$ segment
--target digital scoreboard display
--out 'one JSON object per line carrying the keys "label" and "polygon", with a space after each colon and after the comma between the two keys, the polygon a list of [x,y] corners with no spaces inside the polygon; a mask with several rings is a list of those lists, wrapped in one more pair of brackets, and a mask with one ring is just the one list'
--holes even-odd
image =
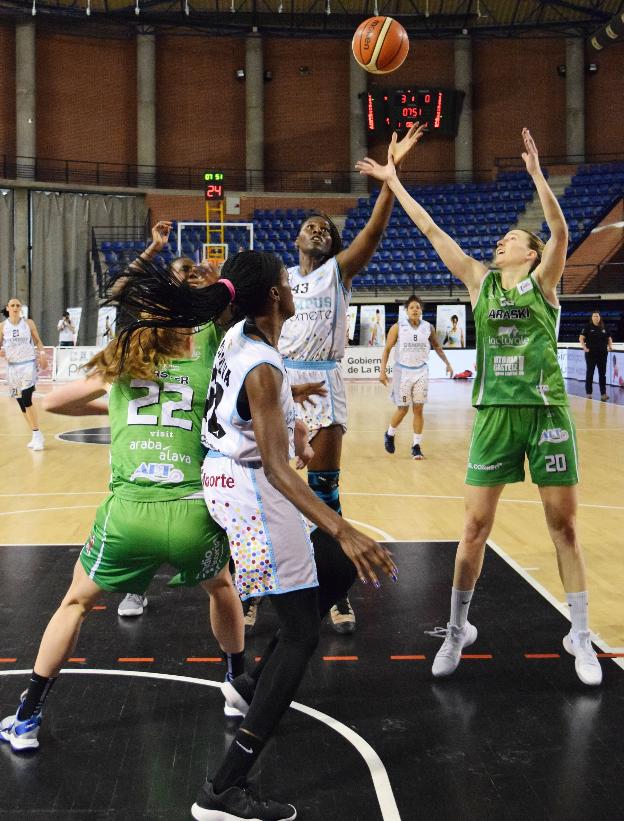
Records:
{"label": "digital scoreboard display", "polygon": [[421,124],[426,123],[428,133],[450,136],[456,135],[464,94],[453,89],[431,88],[395,88],[391,89],[372,89],[366,96],[366,119],[368,132],[385,134],[395,131],[403,134],[417,122]]}
{"label": "digital scoreboard display", "polygon": [[220,171],[208,171],[204,173],[204,185],[205,199],[208,201],[222,201],[224,198],[224,173]]}

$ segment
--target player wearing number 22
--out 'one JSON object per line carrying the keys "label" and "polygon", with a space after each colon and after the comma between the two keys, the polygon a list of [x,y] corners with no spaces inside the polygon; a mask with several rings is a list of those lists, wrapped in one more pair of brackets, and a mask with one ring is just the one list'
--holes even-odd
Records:
{"label": "player wearing number 22", "polygon": [[[61,667],[75,647],[82,623],[104,591],[143,593],[161,565],[168,562],[180,571],[170,584],[190,586],[201,584],[210,597],[214,634],[226,656],[242,655],[244,632],[242,609],[228,570],[230,554],[226,533],[211,519],[204,502],[200,474],[203,457],[200,429],[212,361],[223,333],[211,323],[194,335],[170,329],[140,329],[134,333],[119,375],[122,344],[117,338],[88,363],[88,377],[60,387],[46,398],[44,406],[55,412],[72,415],[109,413],[111,428],[111,493],[99,507],[93,527],[76,563],[72,583],[44,633],[29,685],[15,714],[0,721],[0,737],[16,751],[37,748],[43,705]],[[108,406],[103,398],[108,390],[110,394]]]}
{"label": "player wearing number 22", "polygon": [[476,409],[466,479],[464,531],[456,555],[450,614],[445,640],[435,659],[432,673],[437,677],[453,674],[460,661],[462,649],[476,641],[477,629],[467,621],[468,610],[483,561],[486,540],[491,530],[498,501],[506,483],[524,481],[524,460],[528,457],[532,481],[538,485],[549,531],[556,548],[560,574],[570,607],[572,628],[563,641],[566,651],[575,656],[576,673],[586,685],[600,685],[602,672],[592,646],[588,626],[588,602],[583,554],[576,533],[577,485],[578,481],[576,439],[565,388],[557,359],[557,335],[560,310],[556,290],[566,260],[568,233],[563,213],[540,168],[538,151],[527,128],[522,133],[525,150],[522,156],[537,192],[551,236],[546,243],[526,230],[513,229],[497,242],[494,260],[490,268],[465,254],[459,246],[404,189],[395,174],[391,152],[386,167],[367,158],[356,164],[360,171],[387,183],[413,221],[431,243],[448,269],[466,285],[472,303],[477,339],[477,372],[472,399]]}

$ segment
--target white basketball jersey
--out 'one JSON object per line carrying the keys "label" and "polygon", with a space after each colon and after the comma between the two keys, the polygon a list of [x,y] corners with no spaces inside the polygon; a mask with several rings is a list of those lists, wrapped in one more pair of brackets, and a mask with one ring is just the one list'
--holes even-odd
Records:
{"label": "white basketball jersey", "polygon": [[398,325],[398,335],[396,355],[395,359],[398,365],[410,368],[417,368],[428,362],[429,354],[431,349],[430,338],[432,327],[428,321],[421,320],[418,326],[414,327],[406,317],[400,319]]}
{"label": "white basketball jersey", "polygon": [[280,402],[289,433],[289,458],[294,457],[294,441],[295,411],[290,384],[279,352],[265,342],[250,338],[245,332],[245,320],[232,327],[225,335],[216,353],[202,426],[202,442],[206,448],[220,453],[242,464],[260,461],[260,454],[255,437],[252,420],[241,417],[239,411],[248,412],[247,402],[239,403],[239,398],[246,376],[258,365],[266,363],[276,368],[282,375]]}
{"label": "white basketball jersey", "polygon": [[288,269],[290,285],[293,293],[296,314],[284,323],[279,342],[280,352],[285,358],[302,361],[340,360],[344,354],[347,330],[347,310],[351,293],[344,287],[335,257],[332,257],[317,269],[305,276],[300,275],[299,265]]}
{"label": "white basketball jersey", "polygon": [[12,324],[8,319],[4,322],[3,335],[3,345],[8,363],[15,364],[33,361],[36,357],[35,348],[33,344],[31,330],[25,319],[21,318],[17,325]]}

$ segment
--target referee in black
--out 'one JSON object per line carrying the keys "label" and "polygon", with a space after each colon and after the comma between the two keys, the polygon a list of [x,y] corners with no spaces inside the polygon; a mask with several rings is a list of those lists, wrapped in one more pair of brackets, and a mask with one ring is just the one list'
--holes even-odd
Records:
{"label": "referee in black", "polygon": [[608,401],[608,396],[606,392],[606,369],[608,352],[613,350],[611,338],[606,330],[599,311],[594,311],[589,322],[583,329],[579,337],[580,344],[585,353],[586,367],[585,389],[588,398],[592,398],[594,369],[598,366],[599,384],[601,396],[601,401]]}

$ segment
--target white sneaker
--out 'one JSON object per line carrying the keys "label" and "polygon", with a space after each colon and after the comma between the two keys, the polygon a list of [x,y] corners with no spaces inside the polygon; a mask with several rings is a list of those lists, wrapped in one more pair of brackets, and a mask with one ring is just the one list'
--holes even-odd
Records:
{"label": "white sneaker", "polygon": [[148,603],[147,597],[141,594],[128,593],[118,606],[118,615],[124,617],[133,617],[142,615],[144,610]]}
{"label": "white sneaker", "polygon": [[40,451],[44,449],[44,437],[40,431],[34,431],[31,440],[26,447],[28,447],[35,451]]}
{"label": "white sneaker", "polygon": [[477,628],[468,622],[465,625],[462,629],[448,622],[445,633],[446,637],[440,649],[436,655],[432,667],[432,672],[435,677],[442,677],[450,675],[455,671],[459,664],[463,647],[464,648],[474,643],[478,634]]}
{"label": "white sneaker", "polygon": [[592,646],[589,631],[583,631],[576,633],[571,631],[563,639],[563,646],[567,652],[575,657],[575,669],[578,676],[582,683],[591,686],[596,686],[601,684],[602,680],[602,671],[600,663]]}
{"label": "white sneaker", "polygon": [[224,708],[224,715],[231,718],[236,718],[243,717],[247,714],[250,705],[247,703],[227,678],[220,687],[225,699]]}

